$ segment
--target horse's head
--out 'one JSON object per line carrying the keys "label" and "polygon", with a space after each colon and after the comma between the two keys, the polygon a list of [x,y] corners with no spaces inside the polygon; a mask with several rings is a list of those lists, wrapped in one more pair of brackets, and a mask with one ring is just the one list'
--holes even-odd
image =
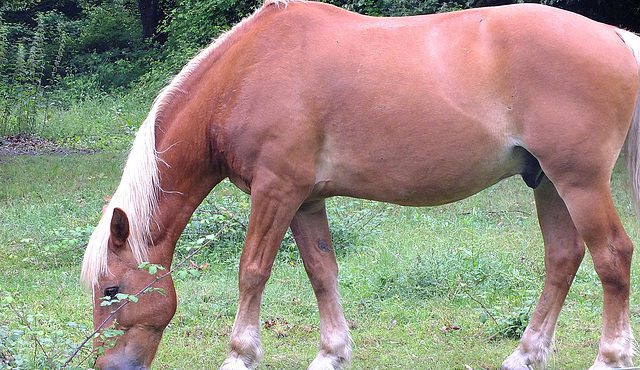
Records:
{"label": "horse's head", "polygon": [[[96,364],[100,369],[144,369],[149,368],[158,347],[163,331],[175,313],[176,305],[176,297],[172,279],[168,276],[158,281],[148,289],[148,285],[162,274],[150,275],[156,268],[149,269],[139,268],[139,263],[132,252],[129,242],[130,228],[127,213],[116,207],[111,218],[108,240],[107,271],[99,277],[93,287],[93,319],[96,330],[102,325],[102,330],[94,340],[94,346],[101,353]],[[153,247],[149,247],[149,261],[169,268],[171,263],[154,254]],[[112,315],[114,311],[127,300],[131,301]],[[129,298],[137,294],[136,298]]]}

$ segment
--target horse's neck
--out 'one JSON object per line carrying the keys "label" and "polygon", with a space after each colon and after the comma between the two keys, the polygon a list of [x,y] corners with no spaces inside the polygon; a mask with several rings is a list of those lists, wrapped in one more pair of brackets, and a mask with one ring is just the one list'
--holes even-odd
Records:
{"label": "horse's neck", "polygon": [[189,130],[177,129],[167,129],[157,138],[158,156],[158,165],[161,190],[154,219],[157,221],[151,225],[154,244],[162,249],[167,249],[161,253],[171,255],[178,239],[195,210],[215,185],[219,183],[224,177],[219,167],[211,156],[206,138],[205,127],[200,128],[196,125],[189,125],[172,122],[173,125],[188,126]]}

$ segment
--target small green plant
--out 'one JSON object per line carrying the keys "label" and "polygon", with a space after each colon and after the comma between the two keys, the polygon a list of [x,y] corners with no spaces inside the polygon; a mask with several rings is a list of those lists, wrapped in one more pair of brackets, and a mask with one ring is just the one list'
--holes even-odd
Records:
{"label": "small green plant", "polygon": [[[206,248],[201,255],[204,259],[215,260],[228,263],[229,268],[236,269],[245,239],[249,220],[250,204],[247,197],[229,183],[225,182],[217,187],[223,188],[224,196],[206,198],[189,222],[176,248],[177,256],[183,256],[201,245],[217,230],[224,230],[211,245],[211,248]],[[362,242],[364,237],[372,235],[380,223],[384,221],[384,210],[379,208],[368,208],[358,209],[353,206],[362,201],[344,198],[331,200],[327,205],[332,239],[336,255],[341,256],[357,251]],[[292,233],[288,230],[281,244],[277,258],[282,262],[293,264],[301,263],[301,259]]]}
{"label": "small green plant", "polygon": [[165,269],[162,265],[156,264],[152,264],[148,262],[142,262],[138,267],[138,269],[144,269],[148,270],[149,274],[153,276],[159,271],[157,270],[164,271]]}
{"label": "small green plant", "polygon": [[104,354],[106,349],[110,349],[114,348],[117,343],[118,338],[124,335],[124,331],[115,329],[116,321],[114,323],[111,327],[104,328],[98,332],[97,337],[97,342],[103,344],[94,348],[95,356],[100,356]]}
{"label": "small green plant", "polygon": [[531,307],[515,307],[510,313],[499,315],[497,318],[500,325],[498,333],[504,338],[513,339],[520,339],[522,336],[528,324],[530,319]]}
{"label": "small green plant", "polygon": [[[54,317],[40,313],[29,313],[27,306],[17,298],[13,298],[17,295],[10,293],[0,287],[0,308],[12,313],[16,319],[10,325],[0,325],[0,369],[30,369],[49,368],[53,369],[72,368],[79,368],[91,354],[91,349],[85,349],[77,350],[75,344],[78,340],[84,336],[87,329],[85,325],[72,322],[61,323]],[[77,360],[72,366],[70,357],[75,350],[77,354],[83,354],[84,360]]]}
{"label": "small green plant", "polygon": [[62,228],[55,229],[50,232],[50,238],[43,240],[38,240],[30,238],[21,239],[18,245],[27,247],[33,251],[32,255],[24,258],[22,262],[29,263],[42,263],[50,266],[75,264],[80,260],[85,246],[95,226],[86,226],[84,227],[76,227],[72,229]]}

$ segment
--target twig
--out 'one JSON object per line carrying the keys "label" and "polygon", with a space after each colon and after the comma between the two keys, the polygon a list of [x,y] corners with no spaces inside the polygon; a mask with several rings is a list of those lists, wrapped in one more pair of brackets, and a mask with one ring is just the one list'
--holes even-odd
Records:
{"label": "twig", "polygon": [[[483,213],[491,215],[505,214],[510,213],[518,213],[526,215],[530,215],[530,213],[525,211],[519,210],[503,210],[499,211],[483,211]],[[461,212],[460,214],[465,215],[469,215],[473,213],[471,212]]]}
{"label": "twig", "polygon": [[471,295],[469,291],[466,288],[464,283],[461,283],[460,286],[467,295],[475,302],[479,304],[488,315],[494,322],[498,327],[500,325],[496,319],[486,307],[483,303]]}
{"label": "twig", "polygon": [[221,211],[217,206],[213,205],[211,205],[215,210],[216,211],[206,210],[202,210],[200,209],[196,210],[196,213],[204,213],[221,215],[229,217],[232,220],[243,227],[246,231],[247,225],[234,216],[231,212],[225,210],[226,212]]}
{"label": "twig", "polygon": [[[29,330],[29,331],[33,332],[33,330],[29,324],[19,312],[13,305],[14,304],[9,303],[9,305],[19,319]],[[33,337],[37,344],[41,349],[43,353],[48,361],[51,367],[54,368],[54,366],[53,362],[39,340],[36,334],[33,334]]]}
{"label": "twig", "polygon": [[[114,310],[90,335],[86,337],[84,341],[79,345],[71,356],[62,366],[63,369],[68,366],[73,359],[86,344],[86,343],[98,333],[114,315],[129,303],[132,302],[127,298],[123,303]],[[159,281],[170,275],[188,260],[211,243],[211,240],[209,240],[193,251],[177,264],[168,272],[158,277],[152,281],[146,286],[134,295],[134,297],[138,297],[139,295],[143,294],[152,286]],[[227,223],[215,234],[213,239],[216,239],[228,225]]]}

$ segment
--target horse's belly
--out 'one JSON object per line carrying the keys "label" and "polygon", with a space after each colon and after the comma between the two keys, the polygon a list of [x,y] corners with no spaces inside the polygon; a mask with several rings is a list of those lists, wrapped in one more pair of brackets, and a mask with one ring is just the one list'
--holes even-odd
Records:
{"label": "horse's belly", "polygon": [[412,206],[427,206],[445,204],[468,197],[496,183],[502,179],[522,172],[524,158],[520,147],[518,151],[514,147],[501,149],[483,148],[471,148],[466,151],[455,151],[436,155],[427,150],[419,154],[407,152],[405,147],[399,146],[403,149],[400,154],[389,155],[369,153],[369,156],[342,157],[330,163],[321,163],[318,167],[316,184],[312,197],[347,196]]}

